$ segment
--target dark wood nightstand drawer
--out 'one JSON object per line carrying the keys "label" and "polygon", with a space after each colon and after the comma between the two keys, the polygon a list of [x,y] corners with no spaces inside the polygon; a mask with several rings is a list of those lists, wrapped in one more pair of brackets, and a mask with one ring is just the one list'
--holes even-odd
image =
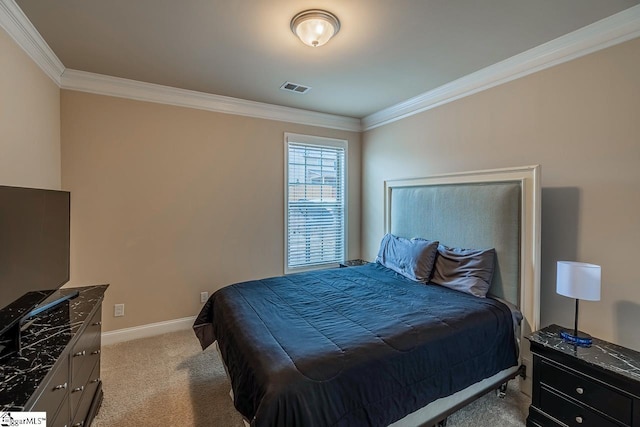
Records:
{"label": "dark wood nightstand drawer", "polygon": [[561,368],[543,359],[542,358],[540,366],[540,381],[541,383],[569,396],[586,405],[598,410],[627,425],[631,424],[632,410],[632,399],[628,396],[619,393],[614,390],[599,383],[588,379],[583,376],[579,376],[567,370]]}
{"label": "dark wood nightstand drawer", "polygon": [[636,367],[640,365],[640,352],[593,337],[592,347],[580,347],[566,341],[561,337],[562,327],[558,325],[550,325],[527,336],[531,344],[533,368],[532,383],[532,402],[527,420],[527,426],[532,427],[564,426],[633,427],[640,427],[640,377]]}
{"label": "dark wood nightstand drawer", "polygon": [[540,391],[540,406],[543,411],[570,427],[618,427],[618,424],[611,421],[582,406],[577,404],[562,396],[544,387]]}
{"label": "dark wood nightstand drawer", "polygon": [[532,405],[529,409],[529,413],[526,422],[526,427],[564,427],[554,419],[550,418],[548,414],[542,412]]}

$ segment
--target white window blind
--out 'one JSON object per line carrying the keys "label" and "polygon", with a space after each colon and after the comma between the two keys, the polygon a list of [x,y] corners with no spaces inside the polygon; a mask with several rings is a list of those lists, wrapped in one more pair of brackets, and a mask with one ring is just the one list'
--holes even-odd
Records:
{"label": "white window blind", "polygon": [[285,272],[339,263],[344,260],[346,243],[345,202],[345,171],[346,141],[329,140],[322,138],[307,137],[288,134],[286,152],[286,187],[285,191],[286,203],[286,259]]}

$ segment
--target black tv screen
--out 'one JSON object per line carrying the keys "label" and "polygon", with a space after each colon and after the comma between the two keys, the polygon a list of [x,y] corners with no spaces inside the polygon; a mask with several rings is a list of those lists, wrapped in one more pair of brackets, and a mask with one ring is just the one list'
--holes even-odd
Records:
{"label": "black tv screen", "polygon": [[[0,310],[4,309],[26,293],[35,291],[54,291],[69,281],[70,209],[70,193],[65,191],[0,186]],[[44,292],[39,299],[44,300],[50,293]]]}

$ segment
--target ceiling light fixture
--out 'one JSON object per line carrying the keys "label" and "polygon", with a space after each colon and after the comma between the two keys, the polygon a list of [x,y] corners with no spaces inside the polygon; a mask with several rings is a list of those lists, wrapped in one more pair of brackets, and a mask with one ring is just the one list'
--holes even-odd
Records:
{"label": "ceiling light fixture", "polygon": [[297,35],[304,44],[313,47],[318,47],[327,43],[340,29],[340,22],[334,14],[323,10],[314,9],[303,11],[295,15],[292,19],[290,25],[292,32]]}

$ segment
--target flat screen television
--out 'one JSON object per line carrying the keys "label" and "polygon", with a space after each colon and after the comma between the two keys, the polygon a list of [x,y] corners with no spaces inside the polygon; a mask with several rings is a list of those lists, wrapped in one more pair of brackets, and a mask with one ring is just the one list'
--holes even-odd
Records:
{"label": "flat screen television", "polygon": [[33,314],[33,310],[44,303],[59,288],[69,280],[70,249],[70,193],[65,191],[0,186],[0,336],[13,327],[26,316]]}

